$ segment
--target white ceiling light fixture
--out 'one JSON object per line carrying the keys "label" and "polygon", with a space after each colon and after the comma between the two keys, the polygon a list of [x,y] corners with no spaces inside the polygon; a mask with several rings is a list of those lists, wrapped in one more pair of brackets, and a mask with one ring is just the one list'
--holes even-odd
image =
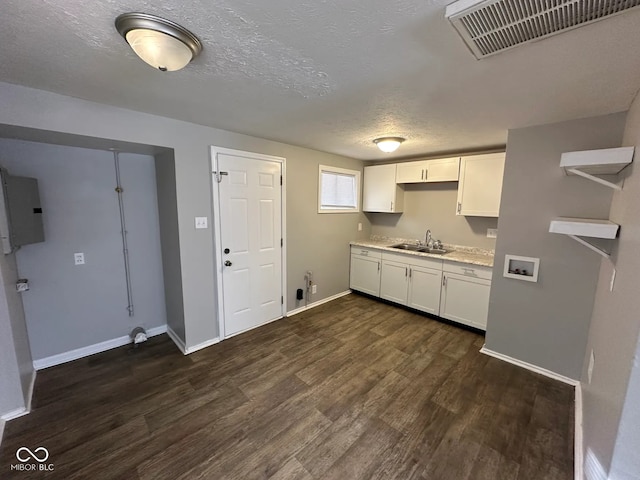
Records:
{"label": "white ceiling light fixture", "polygon": [[161,71],[176,71],[183,68],[202,51],[202,43],[194,34],[176,23],[156,16],[142,13],[126,13],[117,17],[115,21],[116,28],[129,44],[134,51],[144,62]]}
{"label": "white ceiling light fixture", "polygon": [[401,137],[383,137],[372,140],[378,147],[382,151],[386,153],[391,153],[395,151],[399,148],[400,144],[406,140]]}

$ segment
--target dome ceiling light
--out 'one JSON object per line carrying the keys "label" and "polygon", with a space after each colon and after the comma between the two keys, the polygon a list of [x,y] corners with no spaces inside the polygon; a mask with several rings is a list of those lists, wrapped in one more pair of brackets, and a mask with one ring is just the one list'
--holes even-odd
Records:
{"label": "dome ceiling light", "polygon": [[401,137],[383,137],[372,140],[378,147],[382,151],[386,153],[391,153],[397,150],[401,143],[405,141],[405,139]]}
{"label": "dome ceiling light", "polygon": [[134,51],[144,62],[161,71],[176,71],[183,68],[202,51],[202,43],[194,34],[174,22],[152,15],[141,13],[126,13],[116,17],[115,26],[118,31],[125,39]]}

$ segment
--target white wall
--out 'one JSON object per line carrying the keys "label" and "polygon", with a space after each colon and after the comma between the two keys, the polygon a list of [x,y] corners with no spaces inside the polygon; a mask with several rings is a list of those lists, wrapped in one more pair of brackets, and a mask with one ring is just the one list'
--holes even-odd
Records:
{"label": "white wall", "polygon": [[[634,163],[623,171],[624,190],[614,193],[609,216],[612,221],[621,224],[619,239],[615,242],[611,260],[601,260],[600,271],[581,379],[583,383],[583,402],[584,444],[606,471],[610,471],[612,480],[640,479],[640,385],[640,347],[637,342],[640,331],[640,177],[640,98],[636,97],[628,113],[623,141],[623,145],[636,147]],[[588,357],[593,349],[595,360],[591,385],[587,379]],[[609,289],[611,277],[614,267],[616,272],[613,292]]]}
{"label": "white wall", "polygon": [[[37,360],[127,335],[133,327],[140,325],[148,329],[166,324],[155,177],[154,156],[120,153],[120,163],[127,228],[135,316],[128,317],[124,262],[113,156],[112,152],[4,139],[0,139],[0,163],[10,174],[37,178],[43,214],[45,242],[24,246],[15,253],[20,276],[29,280],[31,289],[22,295],[32,354]],[[84,252],[86,265],[74,266],[74,252]]]}
{"label": "white wall", "polygon": [[[557,216],[608,218],[612,195],[611,189],[576,176],[566,176],[559,165],[562,152],[620,146],[626,114],[608,115],[553,124],[509,130],[493,279],[491,288],[486,345],[488,349],[527,362],[573,379],[580,378],[601,257],[564,235],[548,233],[550,221]],[[503,277],[504,255],[509,254],[540,258],[538,284]]]}

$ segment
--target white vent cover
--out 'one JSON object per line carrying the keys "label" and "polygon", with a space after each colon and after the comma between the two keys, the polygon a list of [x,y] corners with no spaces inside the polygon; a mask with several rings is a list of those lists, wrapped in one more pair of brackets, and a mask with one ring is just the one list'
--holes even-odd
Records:
{"label": "white vent cover", "polygon": [[531,41],[537,40],[618,14],[640,5],[640,0],[465,0],[459,0],[447,6],[445,15],[451,22],[476,57],[480,59]]}

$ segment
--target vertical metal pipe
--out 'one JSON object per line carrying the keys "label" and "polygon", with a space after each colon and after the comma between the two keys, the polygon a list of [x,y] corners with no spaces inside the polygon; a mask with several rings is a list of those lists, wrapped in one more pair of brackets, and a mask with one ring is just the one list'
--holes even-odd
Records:
{"label": "vertical metal pipe", "polygon": [[115,189],[117,193],[119,208],[122,239],[125,273],[127,292],[127,296],[128,304],[127,308],[130,317],[134,316],[134,310],[130,272],[129,254],[127,240],[127,235],[123,196],[123,189],[121,185],[120,167],[119,160],[119,152],[113,151],[116,181],[117,185]]}

